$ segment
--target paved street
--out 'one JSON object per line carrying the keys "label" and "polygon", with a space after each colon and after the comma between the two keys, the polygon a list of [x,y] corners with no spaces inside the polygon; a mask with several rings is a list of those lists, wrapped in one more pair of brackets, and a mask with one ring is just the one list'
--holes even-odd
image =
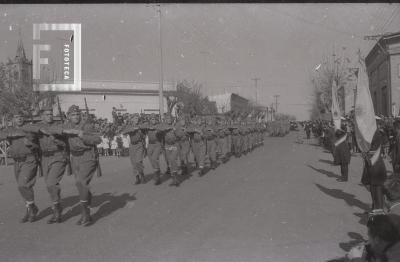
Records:
{"label": "paved street", "polygon": [[157,187],[151,182],[144,185],[133,186],[129,158],[118,159],[111,157],[102,159],[103,178],[94,178],[92,186],[95,197],[93,211],[96,222],[88,228],[75,226],[79,213],[77,194],[72,177],[64,177],[62,183],[66,220],[63,224],[46,225],[50,213],[48,196],[42,178],[38,179],[36,187],[36,201],[41,211],[40,220],[32,224],[18,224],[24,210],[23,203],[17,191],[11,167],[0,167],[0,261],[52,261],[56,262],[85,261],[191,262],[198,261],[242,262],[246,261],[289,262],[321,262],[343,255],[351,243],[366,237],[365,219],[363,213],[370,203],[369,193],[359,185],[362,164],[358,157],[353,157],[350,169],[350,183],[337,182],[340,172],[339,167],[331,165],[332,156],[316,145],[314,140],[301,144],[296,143],[296,137],[304,133],[292,132],[285,138],[267,137],[264,146],[239,159],[235,159],[200,178],[196,172],[178,188],[168,187],[169,181]]}

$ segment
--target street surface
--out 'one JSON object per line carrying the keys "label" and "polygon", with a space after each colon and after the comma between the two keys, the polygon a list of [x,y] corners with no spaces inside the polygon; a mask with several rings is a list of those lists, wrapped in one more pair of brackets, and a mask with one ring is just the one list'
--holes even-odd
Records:
{"label": "street surface", "polygon": [[[24,205],[17,191],[11,167],[0,167],[0,261],[59,262],[84,261],[102,262],[117,261],[152,262],[300,262],[320,262],[342,256],[351,245],[366,237],[365,216],[362,212],[369,207],[370,197],[367,191],[359,184],[362,166],[360,156],[353,156],[349,171],[350,182],[346,183],[336,181],[340,174],[340,167],[331,165],[332,156],[316,144],[314,138],[302,144],[296,143],[298,136],[304,136],[304,132],[292,132],[286,137],[267,137],[264,146],[241,158],[234,159],[201,177],[195,172],[177,188],[168,187],[169,181],[155,187],[151,181],[143,185],[134,185],[129,158],[101,158],[103,178],[93,178],[92,185],[94,196],[92,213],[96,223],[86,228],[74,224],[79,218],[78,199],[73,177],[63,177],[62,189],[65,223],[51,225],[45,224],[50,215],[49,199],[42,177],[36,181],[36,203],[40,209],[39,222],[20,224],[19,220],[24,212]],[[152,174],[146,159],[147,175]]]}

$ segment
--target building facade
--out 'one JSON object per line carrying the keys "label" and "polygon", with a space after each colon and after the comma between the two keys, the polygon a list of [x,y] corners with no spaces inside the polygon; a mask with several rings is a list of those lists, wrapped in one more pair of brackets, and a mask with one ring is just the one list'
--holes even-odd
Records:
{"label": "building facade", "polygon": [[399,32],[381,37],[377,43],[368,54],[365,60],[369,81],[369,86],[375,112],[377,115],[390,116],[395,116],[399,115],[400,101],[400,32]]}
{"label": "building facade", "polygon": [[248,108],[249,104],[249,100],[242,97],[234,93],[227,93],[218,95],[210,96],[209,95],[209,100],[215,102],[217,107],[218,113],[225,113],[231,111],[244,111]]}
{"label": "building facade", "polygon": [[[129,113],[159,113],[159,83],[143,82],[119,81],[81,80],[82,88],[80,92],[55,92],[59,99],[62,111],[66,112],[70,106],[74,104],[79,106],[81,108],[85,108],[85,97],[89,108],[96,116],[110,120],[112,120],[112,111],[114,106],[117,110],[122,110]],[[163,87],[165,91],[175,91],[177,86],[173,83],[164,83]],[[167,102],[164,97],[164,112],[167,112]]]}

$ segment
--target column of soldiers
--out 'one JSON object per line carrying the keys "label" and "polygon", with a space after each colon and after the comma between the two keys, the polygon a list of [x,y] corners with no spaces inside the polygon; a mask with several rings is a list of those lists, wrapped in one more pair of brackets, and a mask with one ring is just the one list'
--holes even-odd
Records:
{"label": "column of soldiers", "polygon": [[72,105],[68,111],[68,121],[61,123],[54,121],[52,107],[41,108],[41,122],[37,124],[27,124],[27,114],[19,109],[13,113],[13,127],[0,131],[0,140],[8,140],[10,144],[9,153],[14,160],[14,172],[19,191],[26,204],[26,212],[20,222],[35,222],[39,210],[35,202],[34,186],[37,176],[43,176],[47,189],[53,212],[52,217],[46,222],[50,224],[62,222],[61,188],[60,183],[64,175],[74,175],[77,189],[80,199],[81,217],[76,224],[86,226],[91,224],[90,207],[92,195],[89,188],[90,182],[98,166],[95,153],[94,146],[101,142],[100,136],[95,133],[91,124],[82,120],[81,111],[78,106]]}
{"label": "column of soldiers", "polygon": [[216,169],[219,164],[227,162],[232,155],[239,157],[249,153],[258,146],[263,144],[266,127],[263,123],[259,123],[248,121],[237,121],[233,122],[223,118],[218,118],[213,116],[203,117],[200,116],[189,119],[188,117],[181,117],[175,120],[170,115],[166,115],[163,122],[159,122],[159,120],[155,114],[151,115],[148,121],[141,121],[139,115],[135,114],[133,122],[123,128],[122,134],[130,136],[130,158],[132,165],[136,184],[147,183],[143,170],[143,162],[146,156],[147,156],[154,171],[154,181],[155,185],[161,184],[160,157],[163,153],[167,166],[166,174],[171,176],[172,180],[171,186],[179,186],[181,182],[181,178],[190,173],[189,155],[192,153],[194,161],[200,175],[204,175],[208,169]]}
{"label": "column of soldiers", "polygon": [[[90,213],[92,195],[89,185],[95,173],[100,171],[97,155],[96,145],[101,143],[100,134],[95,131],[90,119],[81,114],[81,109],[74,105],[68,109],[66,122],[58,122],[53,119],[53,109],[49,107],[42,108],[40,114],[42,120],[38,123],[28,123],[28,114],[20,110],[13,113],[13,127],[5,129],[0,131],[0,141],[6,140],[10,143],[9,154],[14,159],[15,167],[14,171],[19,191],[26,204],[26,212],[20,222],[35,222],[39,210],[35,202],[34,186],[38,176],[44,178],[53,212],[47,223],[62,223],[61,187],[60,183],[65,175],[74,175],[76,187],[79,195],[81,211],[81,216],[76,224],[87,226],[93,223]],[[135,113],[131,122],[124,127],[121,132],[130,137],[129,153],[136,185],[146,182],[143,161],[147,155],[154,170],[154,182],[156,186],[162,183],[162,176],[160,168],[160,155],[164,155],[167,166],[166,174],[172,177],[171,186],[179,186],[183,178],[192,172],[188,157],[191,152],[200,176],[204,175],[208,170],[217,168],[219,164],[227,162],[232,156],[240,157],[249,153],[258,146],[263,145],[266,128],[265,124],[252,121],[233,121],[223,118],[198,116],[193,118],[183,117],[174,120],[170,115],[166,115],[163,122],[159,122],[157,115],[152,115],[148,122],[141,121],[140,116]]]}

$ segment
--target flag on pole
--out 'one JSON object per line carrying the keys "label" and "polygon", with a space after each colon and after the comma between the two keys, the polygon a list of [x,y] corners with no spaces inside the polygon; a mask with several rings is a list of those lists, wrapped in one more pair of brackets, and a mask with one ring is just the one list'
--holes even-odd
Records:
{"label": "flag on pole", "polygon": [[362,152],[369,152],[372,140],[377,128],[374,109],[369,88],[369,84],[368,77],[366,71],[365,64],[360,61],[358,73],[358,77],[356,97],[355,110],[355,130],[356,140],[359,147]]}
{"label": "flag on pole", "polygon": [[337,87],[336,82],[337,81],[333,80],[332,85],[332,105],[331,107],[332,117],[334,124],[336,130],[341,128],[341,118],[338,100],[337,93]]}

